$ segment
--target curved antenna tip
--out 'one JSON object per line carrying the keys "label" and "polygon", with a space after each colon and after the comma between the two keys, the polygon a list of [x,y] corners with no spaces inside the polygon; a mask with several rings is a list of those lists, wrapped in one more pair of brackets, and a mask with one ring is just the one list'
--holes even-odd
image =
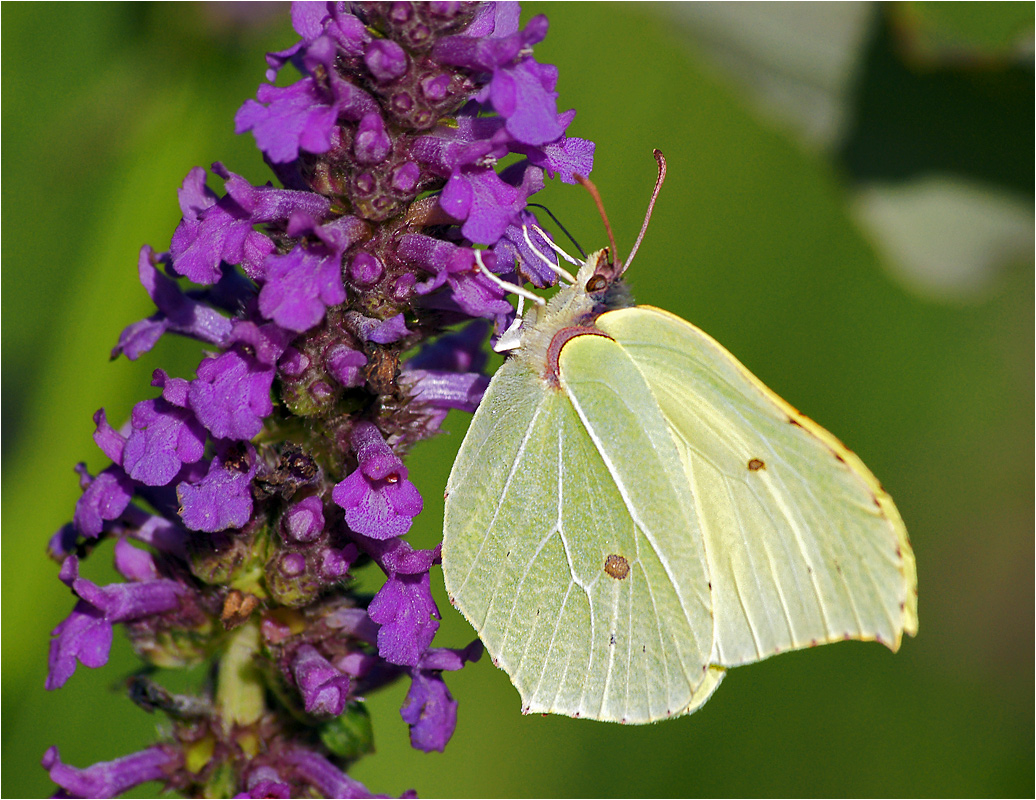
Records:
{"label": "curved antenna tip", "polygon": [[652,215],[653,209],[662,185],[665,179],[667,170],[667,162],[661,150],[655,148],[653,152],[658,168],[655,186],[653,190],[647,211],[641,229],[630,253],[619,274],[623,274],[632,261],[643,239]]}

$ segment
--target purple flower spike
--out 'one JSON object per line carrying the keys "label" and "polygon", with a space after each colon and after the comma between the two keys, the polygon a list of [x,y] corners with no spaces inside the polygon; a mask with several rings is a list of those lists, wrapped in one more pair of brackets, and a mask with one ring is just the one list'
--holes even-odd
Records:
{"label": "purple flower spike", "polygon": [[[299,41],[267,57],[266,81],[235,115],[236,131],[251,132],[277,183],[254,184],[217,161],[210,168],[224,188],[210,189],[205,168],[191,169],[178,191],[182,215],[166,254],[142,248],[137,273],[157,311],[124,330],[112,354],[136,359],[168,332],[193,338],[207,346],[191,379],[154,369],[151,384],[162,393],[135,405],[129,422],[113,428],[101,410],[95,417],[94,441],[112,463],[95,478],[79,465],[81,495],[72,522],[52,536],[47,549],[74,595],[72,612],[51,633],[47,688],[65,685],[80,664],[96,668],[108,661],[117,623],[144,664],[173,669],[208,661],[199,696],[174,695],[141,673],[128,686],[133,701],[169,717],[162,746],[82,771],[62,764],[55,748],[43,758],[62,796],[112,796],[149,779],[184,797],[371,797],[344,769],[372,748],[364,710],[354,702],[409,675],[410,685],[400,712],[417,750],[443,750],[457,723],[457,705],[441,676],[480,656],[480,642],[458,650],[432,647],[441,618],[430,588],[442,545],[417,550],[404,539],[424,503],[402,460],[415,444],[436,434],[450,409],[475,410],[488,386],[486,341],[508,329],[516,313],[506,283],[555,284],[550,241],[528,245],[522,226],[536,223],[527,203],[549,174],[569,183],[592,168],[593,143],[565,136],[576,112],[557,110],[557,71],[532,59],[533,47],[548,31],[542,15],[520,28],[517,2],[360,3],[297,2],[290,12]],[[79,576],[80,559],[99,552],[97,539],[111,539],[121,583],[99,586]],[[246,748],[241,747],[239,711],[256,712]],[[383,571],[385,582],[372,598],[362,569]],[[250,664],[245,672],[229,669],[228,647]],[[289,63],[302,74],[293,84],[279,71]]]}
{"label": "purple flower spike", "polygon": [[345,774],[324,757],[310,750],[299,747],[294,747],[284,754],[284,760],[293,767],[298,775],[316,788],[322,796],[330,798],[375,798],[362,784]]}
{"label": "purple flower spike", "polygon": [[309,645],[304,645],[296,652],[291,668],[297,686],[303,697],[306,712],[317,716],[332,717],[340,715],[344,710],[350,687],[349,678],[338,670],[313,647]]}
{"label": "purple flower spike", "polygon": [[386,539],[404,535],[411,526],[413,517],[419,513],[424,505],[420,495],[407,477],[407,471],[398,457],[394,455],[375,426],[368,422],[360,422],[355,426],[351,439],[360,467],[335,486],[332,496],[335,502],[345,510],[346,523],[357,533],[376,539]]}
{"label": "purple flower spike", "polygon": [[250,518],[253,506],[251,482],[257,471],[254,449],[247,444],[245,454],[227,453],[214,457],[206,476],[198,483],[180,482],[175,492],[182,508],[181,515],[184,525],[189,529],[211,533],[244,526]]}
{"label": "purple flower spike", "polygon": [[381,625],[378,635],[378,654],[390,663],[416,667],[421,656],[430,645],[439,626],[440,614],[431,596],[429,572],[416,575],[399,575],[386,581],[370,604],[368,611],[371,619]]}
{"label": "purple flower spike", "polygon": [[63,789],[65,797],[84,798],[110,798],[115,797],[140,784],[165,778],[180,765],[181,757],[173,748],[160,745],[108,762],[101,762],[84,769],[78,769],[62,763],[57,746],[49,748],[42,759],[42,765],[48,772],[52,781]]}

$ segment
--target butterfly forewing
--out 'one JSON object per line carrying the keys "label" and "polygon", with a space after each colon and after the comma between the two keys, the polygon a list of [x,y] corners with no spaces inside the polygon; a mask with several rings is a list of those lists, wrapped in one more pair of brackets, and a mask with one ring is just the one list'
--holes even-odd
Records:
{"label": "butterfly forewing", "polygon": [[676,316],[647,306],[611,312],[600,317],[597,323],[628,353],[652,389],[679,453],[704,540],[712,586],[716,628],[713,662],[726,667],[757,660],[778,652],[846,638],[880,640],[895,650],[903,632],[916,632],[916,573],[904,526],[890,499],[860,460],[828,433],[778,398],[710,337]]}
{"label": "butterfly forewing", "polygon": [[[657,407],[646,428],[620,407],[633,379],[645,398],[651,395],[637,372],[614,344],[600,337],[580,337],[562,351],[562,389],[554,388],[512,359],[496,374],[470,428],[448,484],[443,558],[448,592],[478,631],[491,656],[510,674],[528,710],[629,722],[645,722],[684,712],[704,700],[721,675],[705,672],[712,647],[712,624],[703,549],[686,504],[670,476],[683,474]],[[570,385],[565,353],[586,338],[617,351],[627,370],[617,371],[594,354],[578,357]],[[659,462],[655,449],[658,444],[673,463]]]}

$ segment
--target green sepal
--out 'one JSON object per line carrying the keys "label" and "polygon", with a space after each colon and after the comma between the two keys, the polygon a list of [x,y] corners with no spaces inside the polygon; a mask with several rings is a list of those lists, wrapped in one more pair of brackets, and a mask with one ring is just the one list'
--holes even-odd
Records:
{"label": "green sepal", "polygon": [[320,726],[319,733],[321,741],[328,750],[344,759],[353,760],[373,750],[373,731],[370,716],[365,704],[358,702],[348,703],[345,712]]}

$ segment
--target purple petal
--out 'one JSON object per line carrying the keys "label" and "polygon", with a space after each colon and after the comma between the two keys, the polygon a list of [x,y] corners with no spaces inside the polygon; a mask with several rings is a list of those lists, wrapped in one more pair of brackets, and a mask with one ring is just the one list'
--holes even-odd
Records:
{"label": "purple petal", "polygon": [[228,338],[228,344],[240,343],[247,346],[249,352],[261,364],[267,367],[274,367],[287,348],[293,334],[271,323],[259,325],[247,320],[238,320],[234,322],[232,334]]}
{"label": "purple petal", "polygon": [[406,535],[412,524],[412,518],[420,512],[423,502],[416,488],[406,478],[400,478],[396,483],[368,478],[361,470],[356,470],[336,485],[332,493],[335,503],[344,509],[346,522],[352,530],[364,536],[376,539],[385,539]]}
{"label": "purple petal", "polygon": [[444,750],[456,727],[457,713],[457,704],[447,688],[440,674],[415,669],[412,673],[412,683],[400,712],[403,719],[410,727],[411,744],[414,748],[427,752]]}
{"label": "purple petal", "polygon": [[227,457],[227,463],[218,455],[214,457],[206,476],[197,483],[182,482],[177,485],[176,493],[181,507],[180,515],[186,528],[197,531],[214,532],[244,526],[250,518],[253,506],[251,490],[251,481],[257,470],[254,452],[249,444],[246,456],[249,465],[243,470],[238,458]]}
{"label": "purple petal", "polygon": [[154,557],[150,552],[131,545],[125,538],[120,538],[115,545],[115,567],[124,578],[136,582],[159,580],[159,575]]}
{"label": "purple petal", "polygon": [[[264,798],[276,798],[285,800],[291,797],[291,786],[282,779],[280,775],[272,766],[260,766],[249,770],[246,781],[247,792],[234,796],[238,798],[250,798],[256,800]],[[301,3],[301,5],[316,5],[312,3]]]}
{"label": "purple petal", "polygon": [[530,145],[539,145],[556,140],[564,134],[565,127],[559,122],[556,106],[557,93],[553,91],[557,78],[557,70],[553,66],[540,64],[529,58],[512,67],[495,70],[490,87],[490,96],[494,109],[507,120],[506,129],[519,142]]}
{"label": "purple petal", "polygon": [[367,357],[360,351],[354,350],[343,344],[339,344],[332,348],[325,357],[325,366],[330,374],[344,387],[360,386],[366,381],[363,368],[367,363]]}
{"label": "purple petal", "polygon": [[230,321],[215,310],[186,296],[175,282],[159,271],[156,266],[157,261],[168,260],[168,255],[155,256],[150,247],[143,246],[138,259],[138,271],[141,283],[159,310],[150,317],[128,326],[120,335],[119,341],[111,355],[113,359],[124,353],[131,361],[150,350],[165,331],[170,331],[215,344],[222,344],[230,330]]}
{"label": "purple petal", "polygon": [[235,348],[218,356],[204,359],[198,367],[196,380],[192,381],[188,395],[189,404],[200,422],[217,438],[249,440],[260,432],[263,418],[273,412],[270,395],[275,369],[262,367],[255,358],[241,353]]}
{"label": "purple petal", "polygon": [[575,184],[575,173],[586,177],[592,171],[595,146],[593,142],[575,137],[567,137],[543,145],[537,148],[515,148],[519,152],[524,152],[532,164],[545,170],[552,179],[556,174],[564,183]]}
{"label": "purple petal", "polygon": [[253,229],[250,215],[229,195],[201,210],[194,207],[185,207],[184,215],[173,236],[169,250],[175,272],[189,278],[197,284],[216,284],[222,276],[221,261],[233,264],[244,264],[246,271],[255,272],[263,257],[274,249],[273,241]]}
{"label": "purple petal", "polygon": [[138,402],[131,415],[132,431],[126,442],[123,459],[123,467],[131,478],[150,486],[165,486],[176,477],[183,465],[199,461],[205,453],[206,430],[190,411],[174,406],[163,398]]}
{"label": "purple petal", "polygon": [[397,341],[412,333],[406,328],[403,314],[399,313],[377,324],[366,337],[368,341],[372,341],[378,344],[389,344]]}
{"label": "purple petal", "polygon": [[441,544],[430,550],[415,550],[406,542],[398,538],[382,541],[365,538],[360,543],[366,553],[372,557],[389,577],[394,577],[398,574],[417,575],[429,572],[432,566],[441,562]]}
{"label": "purple petal", "polygon": [[74,524],[79,533],[90,538],[95,538],[100,535],[104,527],[104,522],[117,519],[127,507],[133,494],[133,482],[120,467],[112,466],[99,473],[87,487],[77,503],[74,514]]}
{"label": "purple petal", "polygon": [[489,376],[478,373],[462,373],[419,370],[405,370],[402,377],[411,385],[411,399],[436,407],[457,409],[471,413],[477,408],[489,383]]}
{"label": "purple petal", "polygon": [[331,138],[338,114],[313,78],[306,78],[286,87],[278,87],[267,84],[260,85],[257,93],[258,101],[247,100],[235,117],[235,131],[239,135],[251,130],[258,146],[273,162],[282,163],[296,160],[301,149],[316,154],[325,153],[331,146]]}
{"label": "purple petal", "polygon": [[318,716],[331,717],[340,715],[344,710],[350,687],[349,678],[338,670],[313,647],[309,645],[303,645],[296,653],[291,666],[292,673],[298,688],[303,697],[306,712]]}
{"label": "purple petal", "polygon": [[488,357],[484,344],[489,331],[486,322],[477,321],[456,332],[441,336],[433,342],[422,347],[417,354],[406,362],[406,369],[414,369],[459,372],[478,372],[484,369]]}
{"label": "purple petal", "polygon": [[392,479],[405,478],[408,473],[401,460],[393,452],[376,426],[371,423],[361,421],[356,424],[350,438],[350,442],[354,450],[361,469],[366,476],[372,479]]}
{"label": "purple petal", "polygon": [[61,687],[74,672],[77,660],[85,666],[96,669],[107,662],[113,637],[112,623],[135,619],[170,610],[178,606],[181,589],[174,581],[159,579],[136,583],[116,584],[100,587],[90,581],[78,577],[78,558],[70,555],[63,563],[60,577],[80,598],[70,615],[52,631],[46,689],[51,690]]}
{"label": "purple petal", "polygon": [[380,114],[375,112],[365,115],[360,121],[356,131],[354,142],[354,152],[357,162],[364,164],[375,164],[383,160],[391,152],[392,143],[386,131],[384,123]]}
{"label": "purple petal", "polygon": [[174,406],[181,408],[187,408],[190,382],[182,378],[172,378],[163,370],[159,368],[152,373],[151,385],[161,389],[163,399]]}
{"label": "purple petal", "polygon": [[93,437],[96,444],[115,464],[121,464],[126,441],[126,437],[119,433],[108,424],[105,413],[103,408],[94,413],[93,419],[96,427]]}
{"label": "purple petal", "polygon": [[467,647],[459,649],[443,648],[431,648],[420,658],[419,667],[424,670],[444,670],[455,671],[461,669],[466,662],[477,662],[481,657],[484,651],[484,647],[481,641],[477,639],[470,643]]}
{"label": "purple petal", "polygon": [[42,765],[48,772],[52,781],[60,786],[67,796],[85,798],[113,798],[142,783],[169,778],[180,762],[180,756],[174,749],[161,745],[156,745],[145,750],[107,762],[101,762],[84,769],[75,768],[61,762],[57,747],[49,747],[42,760]]}
{"label": "purple petal", "polygon": [[52,630],[48,662],[49,666],[45,687],[50,691],[62,687],[75,671],[77,660],[88,668],[98,668],[107,663],[113,636],[112,623],[104,618],[102,612],[81,600],[66,619]]}
{"label": "purple petal", "polygon": [[416,667],[421,656],[430,645],[438,628],[440,616],[430,592],[430,576],[428,572],[418,575],[397,576],[386,581],[369,605],[368,613],[372,620],[381,625],[378,635],[378,649],[380,656],[390,663]]}
{"label": "purple petal", "polygon": [[407,70],[407,56],[402,47],[390,39],[376,39],[369,44],[363,59],[375,80],[381,82],[388,82],[403,76]]}
{"label": "purple petal", "polygon": [[267,280],[260,293],[259,302],[261,313],[281,326],[294,331],[301,332],[313,327],[323,319],[326,307],[343,303],[347,297],[342,283],[340,259],[333,253],[319,253],[308,251],[301,243],[286,255],[272,256],[266,260]]}
{"label": "purple petal", "polygon": [[362,784],[345,774],[324,757],[312,751],[298,747],[292,747],[284,752],[284,760],[294,768],[298,775],[315,787],[322,796],[332,798],[370,798],[375,797]]}

